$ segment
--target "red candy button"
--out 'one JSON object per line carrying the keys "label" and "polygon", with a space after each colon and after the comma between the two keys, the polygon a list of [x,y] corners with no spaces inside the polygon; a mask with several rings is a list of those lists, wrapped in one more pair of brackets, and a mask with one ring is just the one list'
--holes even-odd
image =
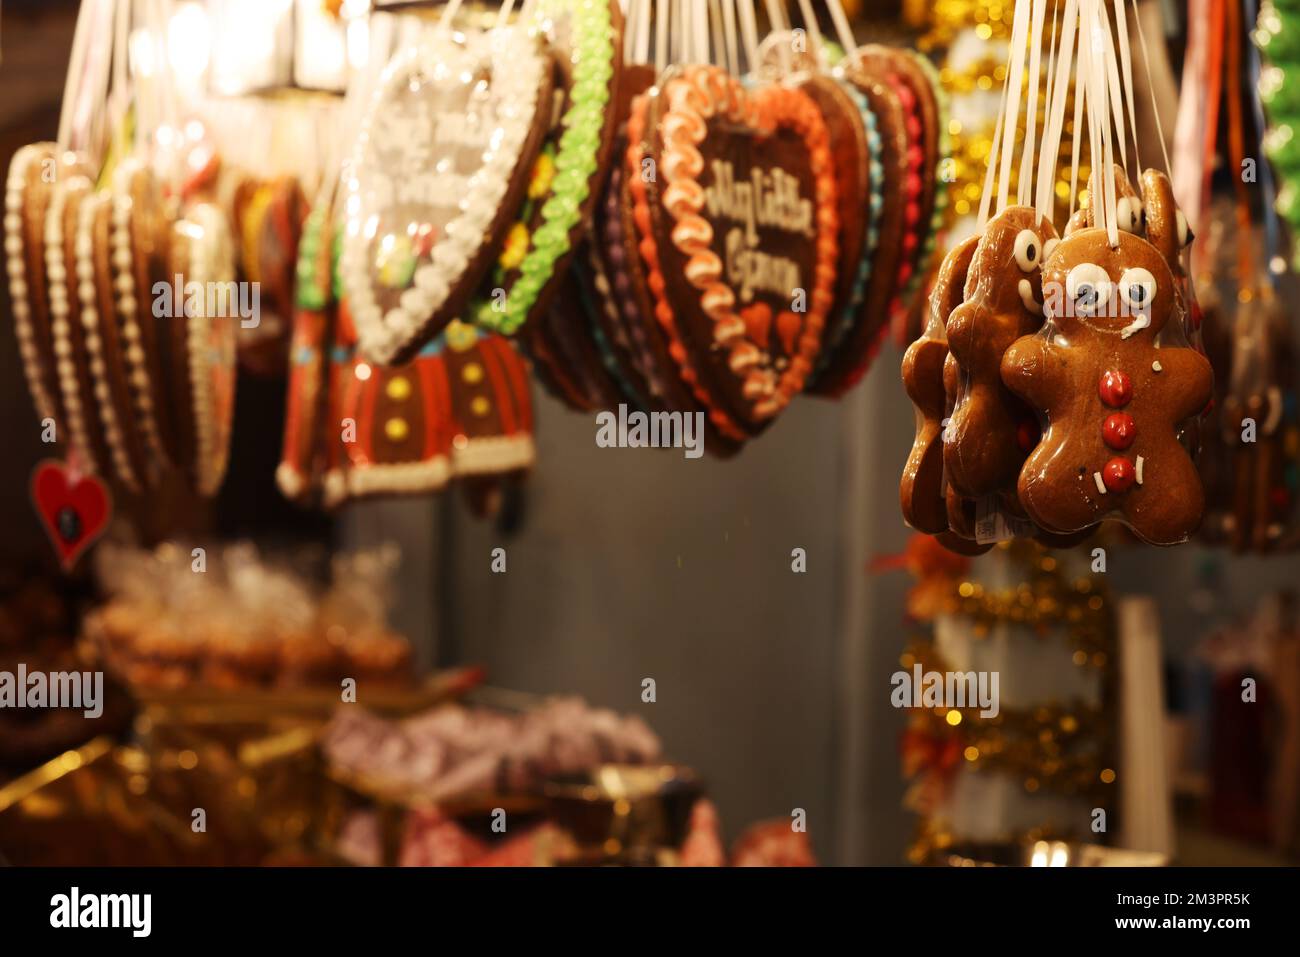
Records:
{"label": "red candy button", "polygon": [[1102,471],[1103,482],[1108,490],[1118,493],[1126,490],[1133,485],[1136,475],[1134,465],[1127,459],[1120,457],[1115,457],[1107,462]]}
{"label": "red candy button", "polygon": [[1135,439],[1136,427],[1132,416],[1126,413],[1116,412],[1108,416],[1103,422],[1103,437],[1107,446],[1113,449],[1122,451],[1130,447]]}
{"label": "red candy button", "polygon": [[1021,420],[1017,427],[1017,442],[1021,451],[1027,453],[1033,450],[1037,445],[1041,437],[1041,431],[1037,422],[1032,419]]}
{"label": "red candy button", "polygon": [[1127,404],[1132,399],[1132,388],[1130,380],[1126,374],[1117,370],[1109,370],[1102,375],[1099,384],[1099,394],[1102,401],[1107,405],[1113,408],[1119,408]]}

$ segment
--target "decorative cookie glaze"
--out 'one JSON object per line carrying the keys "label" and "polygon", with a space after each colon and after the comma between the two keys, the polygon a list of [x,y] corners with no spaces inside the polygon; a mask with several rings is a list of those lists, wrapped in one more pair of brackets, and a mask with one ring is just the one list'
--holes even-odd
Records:
{"label": "decorative cookie glaze", "polygon": [[[187,347],[195,432],[194,480],[197,491],[204,496],[214,495],[221,485],[228,463],[235,388],[235,322],[231,317],[207,314],[205,298],[203,309],[186,310]],[[197,282],[206,291],[212,283],[234,282],[234,260],[228,225],[219,208],[209,204],[199,204],[189,209],[186,220],[176,223],[175,232],[181,238],[188,268],[184,276],[186,283]]]}
{"label": "decorative cookie glaze", "polygon": [[132,398],[134,421],[148,453],[157,466],[169,461],[160,432],[153,396],[154,391],[140,318],[141,303],[135,281],[136,257],[145,253],[134,248],[133,231],[139,226],[132,221],[139,214],[135,207],[134,192],[137,177],[151,177],[151,173],[132,161],[125,161],[116,171],[109,232],[109,259],[115,294],[116,311],[129,390]]}
{"label": "decorative cookie glaze", "polygon": [[77,455],[79,468],[84,472],[99,473],[104,471],[106,463],[101,461],[91,434],[94,410],[88,407],[90,397],[83,395],[81,376],[77,363],[77,347],[73,339],[82,340],[81,329],[73,329],[74,305],[80,306],[76,288],[75,261],[69,269],[68,258],[70,238],[66,232],[70,210],[69,206],[83,200],[91,188],[90,182],[82,176],[56,182],[52,190],[45,220],[45,270],[48,286],[50,321],[56,371],[68,429],[70,451]]}
{"label": "decorative cookie glaze", "polygon": [[541,224],[527,238],[527,250],[517,265],[518,277],[510,284],[503,309],[493,309],[493,302],[477,302],[468,312],[478,324],[506,335],[514,335],[526,321],[561,262],[571,250],[600,167],[599,160],[612,124],[608,109],[617,66],[616,29],[610,0],[538,0],[534,8],[534,24],[541,25],[559,17],[568,17],[573,57],[568,107],[561,118],[550,193],[541,208]]}
{"label": "decorative cookie glaze", "polygon": [[54,358],[42,355],[32,317],[32,290],[28,279],[37,284],[43,283],[44,275],[28,276],[27,227],[25,201],[29,178],[34,166],[53,161],[54,144],[41,143],[22,147],[15,154],[10,164],[6,186],[5,205],[5,248],[11,307],[19,350],[29,390],[39,418],[57,418],[56,398],[47,385],[50,374],[44,366]]}
{"label": "decorative cookie glaze", "polygon": [[[75,242],[75,266],[81,321],[84,328],[84,341],[95,398],[114,474],[127,489],[137,493],[141,487],[140,479],[127,451],[126,440],[110,388],[109,373],[105,358],[105,338],[100,329],[99,290],[96,285],[95,246],[95,224],[100,212],[113,202],[110,195],[100,194],[89,196],[80,204]],[[115,316],[105,316],[103,322],[116,322]]]}
{"label": "decorative cookie glaze", "polygon": [[[384,365],[406,356],[445,324],[490,263],[483,250],[491,244],[501,209],[519,169],[538,109],[543,109],[549,65],[533,37],[519,28],[457,36],[439,33],[399,54],[387,67],[370,109],[363,120],[351,168],[344,185],[344,208],[347,220],[341,269],[359,336],[359,349]],[[438,109],[417,96],[415,83],[466,101],[453,109]],[[465,81],[490,73],[490,84]],[[451,205],[456,212],[449,218],[437,211]]]}

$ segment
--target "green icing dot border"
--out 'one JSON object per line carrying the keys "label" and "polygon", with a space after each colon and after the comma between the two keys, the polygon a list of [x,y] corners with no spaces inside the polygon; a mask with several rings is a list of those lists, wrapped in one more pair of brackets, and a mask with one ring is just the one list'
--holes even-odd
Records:
{"label": "green icing dot border", "polygon": [[329,285],[318,276],[318,258],[326,219],[328,214],[324,205],[319,203],[311,209],[304,224],[298,250],[296,268],[296,302],[300,308],[316,311],[325,309]]}
{"label": "green icing dot border", "polygon": [[512,335],[520,329],[547,282],[553,277],[558,261],[570,251],[572,232],[579,223],[582,207],[589,195],[591,180],[597,171],[614,67],[614,27],[609,0],[539,0],[534,15],[535,22],[563,12],[572,16],[574,63],[569,107],[560,120],[562,130],[555,159],[555,174],[550,193],[541,207],[541,223],[529,238],[529,248],[518,268],[518,277],[509,290],[504,309],[498,312],[490,301],[479,298],[466,312],[479,325],[504,335]]}

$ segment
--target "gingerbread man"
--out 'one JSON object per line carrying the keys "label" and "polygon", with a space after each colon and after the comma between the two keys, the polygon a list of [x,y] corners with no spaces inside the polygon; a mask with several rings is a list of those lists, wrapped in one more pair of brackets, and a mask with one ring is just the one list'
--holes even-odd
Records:
{"label": "gingerbread man", "polygon": [[974,498],[1012,490],[1025,456],[1038,439],[1038,426],[1034,413],[1004,387],[999,372],[1004,351],[1016,340],[1041,326],[1041,268],[1046,249],[1058,239],[1052,224],[1030,207],[1014,206],[1003,210],[986,225],[968,272],[963,303],[952,312],[947,326],[948,348],[959,369],[961,390],[944,438],[944,463],[948,481],[962,496]]}
{"label": "gingerbread man", "polygon": [[948,318],[961,301],[969,267],[978,243],[978,236],[972,236],[953,248],[944,259],[930,297],[930,319],[925,332],[908,349],[903,359],[902,374],[905,389],[916,410],[916,433],[900,484],[900,503],[905,521],[915,529],[933,534],[946,531],[948,523],[943,493],[942,435],[947,407],[944,383],[944,366],[948,353],[945,329]]}
{"label": "gingerbread man", "polygon": [[1116,247],[1110,247],[1105,230],[1085,227],[1063,240],[1044,263],[1043,284],[1048,323],[1041,334],[1022,337],[1006,352],[1001,365],[1002,379],[1009,389],[1045,416],[1048,428],[1022,468],[1017,486],[1021,503],[1036,524],[1057,532],[1074,532],[1105,518],[1122,518],[1139,537],[1152,544],[1167,545],[1183,542],[1198,528],[1205,496],[1196,468],[1177,438],[1179,424],[1203,408],[1211,393],[1212,373],[1206,359],[1189,347],[1158,344],[1161,331],[1175,314],[1175,279],[1159,249],[1140,237],[1121,230]]}

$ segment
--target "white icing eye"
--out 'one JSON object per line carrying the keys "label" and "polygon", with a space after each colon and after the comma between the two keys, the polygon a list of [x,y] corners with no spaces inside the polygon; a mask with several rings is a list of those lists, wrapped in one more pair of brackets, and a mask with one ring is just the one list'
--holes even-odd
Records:
{"label": "white icing eye", "polygon": [[1134,314],[1148,311],[1157,291],[1157,284],[1151,272],[1144,268],[1136,267],[1125,270],[1119,281],[1119,290],[1121,298]]}
{"label": "white icing eye", "polygon": [[1050,257],[1060,243],[1060,239],[1056,238],[1049,238],[1043,245],[1043,255],[1042,257],[1044,261],[1049,257]]}
{"label": "white icing eye", "polygon": [[1180,248],[1184,248],[1189,245],[1194,238],[1194,235],[1190,229],[1185,216],[1180,208],[1176,213],[1176,223],[1178,240]]}
{"label": "white icing eye", "polygon": [[1119,229],[1132,234],[1140,234],[1144,227],[1144,211],[1140,200],[1135,197],[1121,197],[1117,204],[1117,225]]}
{"label": "white icing eye", "polygon": [[1017,264],[1022,271],[1027,273],[1038,267],[1042,258],[1042,245],[1036,232],[1032,230],[1026,229],[1019,232],[1015,240],[1014,251]]}
{"label": "white icing eye", "polygon": [[1110,301],[1112,294],[1112,284],[1106,271],[1101,267],[1092,263],[1082,263],[1072,268],[1067,276],[1066,283],[1066,292],[1075,315],[1086,316],[1098,315]]}

